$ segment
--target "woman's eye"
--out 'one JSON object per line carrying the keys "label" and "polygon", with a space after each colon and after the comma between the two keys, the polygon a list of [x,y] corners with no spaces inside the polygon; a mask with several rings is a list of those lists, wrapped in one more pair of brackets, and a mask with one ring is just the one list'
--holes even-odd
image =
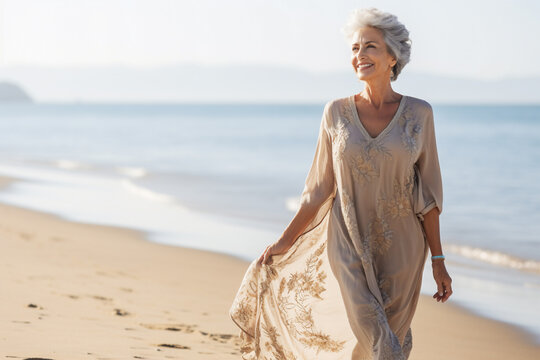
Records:
{"label": "woman's eye", "polygon": [[[359,47],[354,47],[353,46],[352,51],[355,51],[359,49]],[[367,45],[366,48],[370,48],[371,47],[375,48],[375,46],[373,45]]]}

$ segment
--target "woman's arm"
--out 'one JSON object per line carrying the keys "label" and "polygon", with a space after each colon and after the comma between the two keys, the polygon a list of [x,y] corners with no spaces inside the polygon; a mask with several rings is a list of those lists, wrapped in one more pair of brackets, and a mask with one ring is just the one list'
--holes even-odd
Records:
{"label": "woman's arm", "polygon": [[[438,208],[436,206],[423,216],[424,219],[422,223],[430,249],[432,256],[441,255],[443,254],[440,238],[439,213]],[[437,284],[438,292],[433,295],[433,298],[435,298],[439,301],[445,302],[449,298],[452,293],[451,283],[452,281],[447,271],[444,263],[444,259],[432,259],[433,276]]]}
{"label": "woman's arm", "polygon": [[286,252],[294,243],[303,232],[308,225],[315,217],[319,209],[323,204],[324,202],[319,204],[315,203],[312,203],[301,205],[299,209],[278,240],[274,243],[268,246],[258,260],[259,264],[263,263],[266,264],[269,257],[273,255],[282,254]]}
{"label": "woman's arm", "polygon": [[330,131],[331,115],[331,107],[332,102],[328,102],[325,106],[320,124],[318,138],[314,157],[310,169],[306,178],[304,187],[300,200],[300,208],[279,239],[273,244],[269,245],[260,257],[257,262],[266,264],[269,257],[276,255],[285,253],[293,244],[315,218],[319,212],[323,212],[326,209],[321,208],[335,193],[336,185],[333,167],[332,146],[332,139]]}
{"label": "woman's arm", "polygon": [[306,204],[300,207],[296,214],[286,228],[281,236],[278,241],[281,241],[285,244],[290,244],[291,247],[300,235],[301,235],[308,225],[314,218],[318,212],[320,207],[325,203],[314,203]]}

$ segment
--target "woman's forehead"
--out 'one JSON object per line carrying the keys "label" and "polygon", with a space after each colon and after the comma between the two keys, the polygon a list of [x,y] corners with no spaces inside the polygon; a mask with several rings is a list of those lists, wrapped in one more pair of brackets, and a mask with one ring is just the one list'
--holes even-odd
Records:
{"label": "woman's forehead", "polygon": [[370,27],[364,27],[355,31],[352,36],[351,41],[352,44],[357,44],[362,43],[366,44],[371,42],[375,43],[379,43],[381,41],[382,37],[380,30]]}

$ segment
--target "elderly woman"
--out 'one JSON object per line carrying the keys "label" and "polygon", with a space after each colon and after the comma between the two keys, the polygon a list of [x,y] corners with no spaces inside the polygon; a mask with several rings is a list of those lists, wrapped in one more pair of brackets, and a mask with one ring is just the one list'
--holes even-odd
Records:
{"label": "elderly woman", "polygon": [[249,266],[230,311],[231,317],[241,329],[243,359],[368,359],[387,360],[408,359],[412,346],[411,322],[418,302],[423,270],[429,247],[434,277],[438,290],[432,297],[444,303],[452,293],[450,277],[445,268],[439,233],[439,216],[442,210],[442,183],[436,145],[433,112],[429,103],[421,99],[396,93],[391,86],[409,60],[411,43],[408,30],[393,15],[372,8],[354,11],[344,31],[351,45],[351,62],[356,76],[365,83],[364,89],[357,94],[327,102],[323,113],[314,160],[307,176],[298,211],[278,241],[268,246],[262,255]]}

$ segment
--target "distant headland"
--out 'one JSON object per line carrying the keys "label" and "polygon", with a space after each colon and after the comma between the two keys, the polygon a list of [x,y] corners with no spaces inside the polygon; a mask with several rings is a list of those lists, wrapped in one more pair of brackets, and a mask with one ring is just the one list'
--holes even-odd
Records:
{"label": "distant headland", "polygon": [[33,102],[32,98],[28,95],[26,91],[19,86],[13,83],[7,82],[0,82],[0,103],[21,102]]}

